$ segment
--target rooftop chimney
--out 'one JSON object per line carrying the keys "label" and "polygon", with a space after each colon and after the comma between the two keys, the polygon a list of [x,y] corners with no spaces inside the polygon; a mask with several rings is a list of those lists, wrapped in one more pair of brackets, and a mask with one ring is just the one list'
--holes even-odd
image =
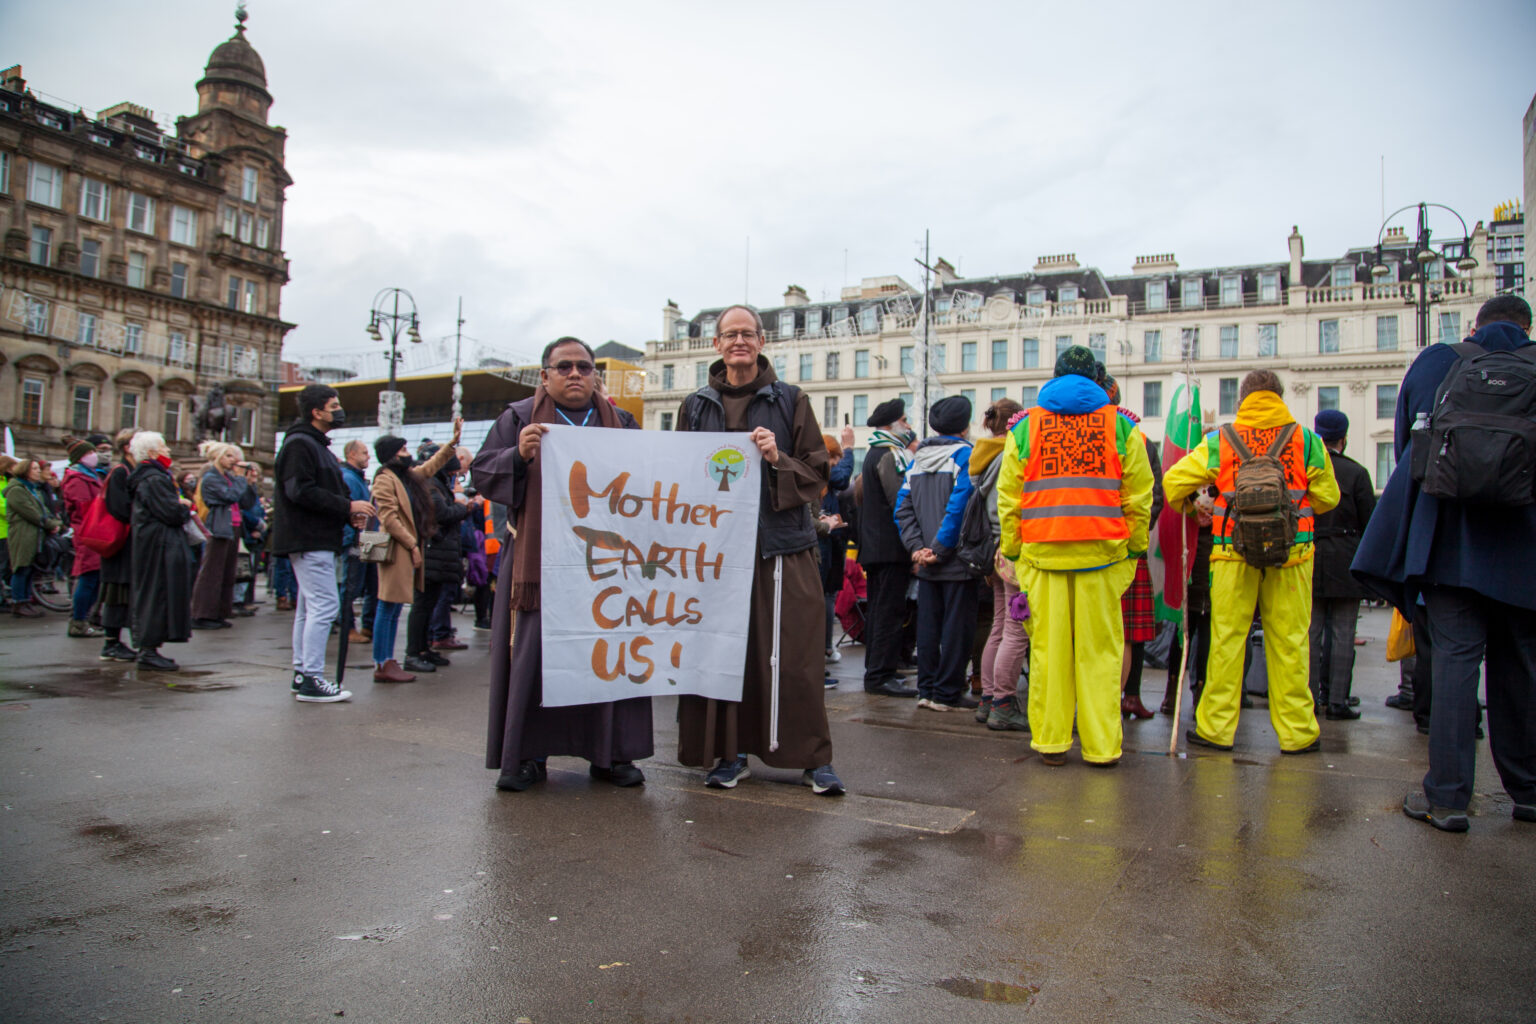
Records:
{"label": "rooftop chimney", "polygon": [[1135,274],[1169,273],[1176,271],[1179,267],[1173,253],[1137,256],[1131,273]]}
{"label": "rooftop chimney", "polygon": [[1303,280],[1302,263],[1304,256],[1304,248],[1303,239],[1295,225],[1288,237],[1288,242],[1290,261],[1290,272],[1289,280],[1292,286],[1300,286]]}
{"label": "rooftop chimney", "polygon": [[936,262],[934,266],[940,286],[951,283],[960,279],[953,265],[941,257]]}
{"label": "rooftop chimney", "polygon": [[1075,253],[1044,255],[1037,258],[1037,262],[1033,268],[1035,272],[1048,271],[1074,270],[1079,269],[1080,265],[1076,258]]}
{"label": "rooftop chimney", "polygon": [[808,294],[804,288],[798,285],[790,284],[783,295],[783,304],[788,307],[809,305]]}

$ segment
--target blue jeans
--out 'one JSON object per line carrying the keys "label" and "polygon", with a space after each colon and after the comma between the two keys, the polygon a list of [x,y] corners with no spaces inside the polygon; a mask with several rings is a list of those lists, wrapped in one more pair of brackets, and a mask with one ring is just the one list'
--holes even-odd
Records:
{"label": "blue jeans", "polygon": [[399,619],[403,603],[378,601],[372,626],[373,634],[372,644],[374,665],[381,665],[394,658],[394,651]]}
{"label": "blue jeans", "polygon": [[32,566],[28,565],[17,569],[11,575],[11,595],[13,603],[20,604],[31,600]]}
{"label": "blue jeans", "polygon": [[99,591],[100,577],[100,569],[81,573],[77,576],[72,598],[72,619],[79,621],[88,619]]}
{"label": "blue jeans", "polygon": [[294,598],[298,592],[291,562],[287,556],[278,556],[273,559],[271,570],[272,586],[276,596],[280,598]]}

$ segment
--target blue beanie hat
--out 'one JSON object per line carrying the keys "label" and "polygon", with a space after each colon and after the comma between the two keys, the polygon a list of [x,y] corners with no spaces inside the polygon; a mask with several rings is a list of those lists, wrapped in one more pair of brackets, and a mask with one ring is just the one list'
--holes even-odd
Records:
{"label": "blue beanie hat", "polygon": [[1316,415],[1314,423],[1315,431],[1320,438],[1327,442],[1333,442],[1345,437],[1348,433],[1349,423],[1347,416],[1342,411],[1335,409],[1326,409],[1321,411]]}

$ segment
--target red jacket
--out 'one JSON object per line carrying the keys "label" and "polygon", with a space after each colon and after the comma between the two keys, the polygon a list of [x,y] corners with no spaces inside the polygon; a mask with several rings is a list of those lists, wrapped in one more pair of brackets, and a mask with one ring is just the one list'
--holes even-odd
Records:
{"label": "red jacket", "polygon": [[[70,526],[75,530],[79,529],[89,505],[102,490],[103,481],[92,472],[79,466],[71,466],[66,471],[61,486],[61,490]],[[71,575],[77,576],[101,569],[101,556],[84,545],[76,545]]]}

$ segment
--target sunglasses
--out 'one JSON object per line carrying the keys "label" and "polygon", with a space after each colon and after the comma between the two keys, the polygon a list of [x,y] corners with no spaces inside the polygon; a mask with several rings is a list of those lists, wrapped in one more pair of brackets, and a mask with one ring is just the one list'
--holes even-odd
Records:
{"label": "sunglasses", "polygon": [[562,376],[570,376],[573,370],[581,376],[586,377],[592,375],[596,368],[593,363],[585,360],[577,361],[564,360],[554,364],[543,367],[548,371],[552,371]]}

